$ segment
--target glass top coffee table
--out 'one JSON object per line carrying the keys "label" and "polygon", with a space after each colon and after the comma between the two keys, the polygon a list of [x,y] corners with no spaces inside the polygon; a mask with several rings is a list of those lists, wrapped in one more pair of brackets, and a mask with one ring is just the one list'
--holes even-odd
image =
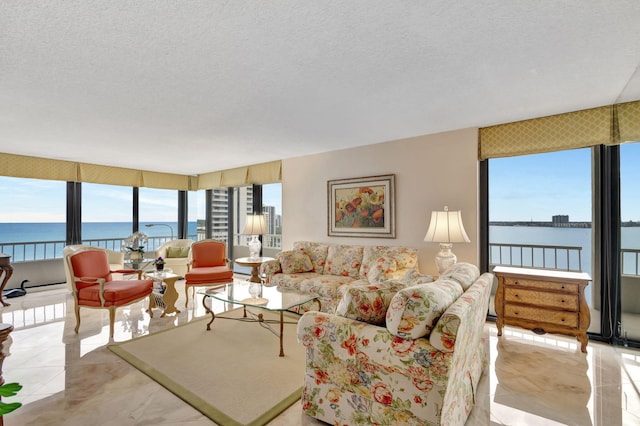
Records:
{"label": "glass top coffee table", "polygon": [[[207,313],[211,314],[211,319],[206,326],[208,331],[216,317],[215,313],[207,304],[207,299],[211,298],[228,303],[243,306],[243,318],[232,318],[219,315],[217,317],[228,319],[235,319],[243,321],[257,322],[262,326],[268,329],[280,339],[280,357],[284,356],[283,343],[284,317],[283,312],[311,301],[317,301],[319,311],[322,307],[316,296],[265,286],[259,283],[238,282],[214,286],[200,290],[196,293],[203,295],[203,305]],[[279,312],[279,320],[272,320],[264,318],[263,313],[247,310],[248,307],[266,311]],[[279,324],[279,332],[270,327],[272,323]]]}

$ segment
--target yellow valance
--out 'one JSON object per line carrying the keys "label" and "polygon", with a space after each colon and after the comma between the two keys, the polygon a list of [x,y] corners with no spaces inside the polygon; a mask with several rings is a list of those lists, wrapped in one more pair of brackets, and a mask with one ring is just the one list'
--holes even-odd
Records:
{"label": "yellow valance", "polygon": [[69,181],[78,181],[78,170],[77,163],[68,161],[41,158],[28,156],[0,153],[0,175],[14,177]]}
{"label": "yellow valance", "polygon": [[202,174],[198,176],[198,185],[197,189],[210,189],[224,187],[240,186],[254,184],[265,184],[279,182],[281,181],[281,161],[272,161],[274,162],[263,163],[249,166]]}
{"label": "yellow valance", "polygon": [[640,139],[640,100],[623,104],[619,104],[545,117],[488,127],[480,129],[479,152],[479,159],[498,158],[588,147],[602,144],[611,145]]}
{"label": "yellow valance", "polygon": [[188,190],[210,189],[224,187],[272,183],[281,181],[281,161],[277,161],[197,175],[183,175],[92,164],[3,153],[0,153],[0,175],[5,176],[76,182],[84,182],[114,185],[163,189]]}
{"label": "yellow valance", "polygon": [[632,102],[616,105],[616,117],[618,128],[618,133],[617,137],[620,142],[640,141],[640,101]]}
{"label": "yellow valance", "polygon": [[599,144],[607,144],[611,142],[612,128],[612,106],[598,108],[510,123],[480,129],[479,159],[506,157],[587,147]]}

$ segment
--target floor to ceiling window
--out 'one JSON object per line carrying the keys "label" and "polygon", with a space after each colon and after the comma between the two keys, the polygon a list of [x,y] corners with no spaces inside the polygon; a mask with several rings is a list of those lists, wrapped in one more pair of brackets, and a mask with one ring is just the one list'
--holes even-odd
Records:
{"label": "floor to ceiling window", "polygon": [[593,272],[592,169],[591,148],[580,149],[493,159],[489,160],[489,266],[508,265],[529,268],[544,268],[586,272],[594,279],[586,290],[586,298],[592,312],[591,331],[599,332],[597,297],[600,293],[598,281]]}
{"label": "floor to ceiling window", "polygon": [[206,190],[202,190],[198,191],[188,191],[188,231],[187,238],[196,241],[201,240],[206,238],[205,232],[206,232],[205,224],[206,216]]}
{"label": "floor to ceiling window", "polygon": [[621,252],[621,278],[620,282],[621,308],[621,318],[618,330],[619,338],[624,341],[628,339],[640,340],[640,183],[640,142],[622,144],[620,148],[620,198],[621,218],[620,240]]}
{"label": "floor to ceiling window", "polygon": [[145,233],[149,238],[149,250],[155,250],[161,245],[170,240],[177,238],[178,232],[178,190],[171,190],[148,188],[139,188],[139,231]]}
{"label": "floor to ceiling window", "polygon": [[282,220],[282,183],[274,183],[268,184],[262,186],[262,195],[263,213],[267,222],[268,234],[263,237],[263,255],[273,257],[281,250]]}
{"label": "floor to ceiling window", "polygon": [[0,198],[4,201],[0,211],[0,252],[10,255],[13,262],[35,260],[62,256],[66,232],[66,183],[59,181],[5,177],[0,177]]}
{"label": "floor to ceiling window", "polygon": [[131,187],[101,184],[82,183],[82,239],[84,244],[97,245],[117,251],[122,250],[122,240],[132,234],[132,223],[133,195]]}

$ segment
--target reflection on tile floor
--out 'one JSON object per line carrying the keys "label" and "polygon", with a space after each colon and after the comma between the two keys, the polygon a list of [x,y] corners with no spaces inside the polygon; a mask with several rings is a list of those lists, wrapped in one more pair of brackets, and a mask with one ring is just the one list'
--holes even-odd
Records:
{"label": "reflection on tile floor", "polygon": [[[31,291],[26,296],[8,300],[12,305],[2,309],[2,322],[14,325],[2,371],[6,382],[18,382],[24,386],[16,397],[4,398],[5,402],[21,401],[24,406],[4,417],[5,425],[143,425],[211,425],[211,421],[108,350],[108,313],[104,310],[82,309],[80,334],[74,335],[73,302],[64,285],[42,291]],[[580,353],[578,342],[570,337],[554,335],[539,336],[516,327],[506,327],[502,337],[497,338],[495,324],[489,322],[484,327],[491,362],[479,385],[476,404],[466,425],[640,425],[640,351],[590,342],[587,355]],[[117,311],[114,341],[120,342],[188,322],[205,315],[200,296],[184,310],[184,284],[178,280],[177,287],[180,295],[177,304],[182,313],[161,318],[159,309],[151,319],[146,311],[146,301]],[[295,404],[274,420],[271,425],[316,425],[320,423],[301,414],[299,404]],[[217,313],[224,311],[227,307],[222,302],[214,307]]]}

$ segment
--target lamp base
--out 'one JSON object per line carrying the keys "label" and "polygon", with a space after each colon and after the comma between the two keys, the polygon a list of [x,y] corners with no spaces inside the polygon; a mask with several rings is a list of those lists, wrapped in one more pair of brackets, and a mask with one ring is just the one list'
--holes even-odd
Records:
{"label": "lamp base", "polygon": [[457,262],[457,258],[455,254],[451,251],[452,247],[452,243],[440,243],[440,250],[436,255],[435,259],[439,274],[441,274]]}
{"label": "lamp base", "polygon": [[261,247],[261,243],[259,240],[257,235],[253,235],[251,240],[248,244],[249,247],[250,259],[258,259],[260,256]]}

